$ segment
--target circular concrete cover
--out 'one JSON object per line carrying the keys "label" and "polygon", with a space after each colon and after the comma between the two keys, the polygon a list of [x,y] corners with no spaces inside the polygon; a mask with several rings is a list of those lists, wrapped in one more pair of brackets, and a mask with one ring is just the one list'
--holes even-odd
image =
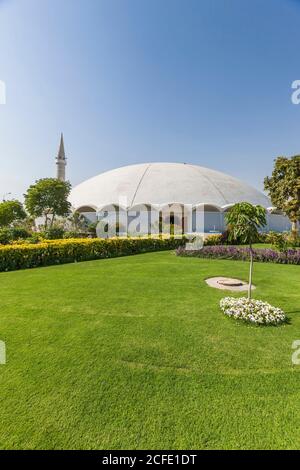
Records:
{"label": "circular concrete cover", "polygon": [[235,279],[227,279],[223,280],[219,280],[218,283],[225,286],[229,287],[233,287],[242,286],[243,284],[243,282]]}
{"label": "circular concrete cover", "polygon": [[[248,289],[248,283],[238,279],[223,277],[214,277],[205,280],[207,284],[211,287],[220,289],[224,290],[237,291],[247,291]],[[252,285],[252,289],[256,289],[254,285]]]}

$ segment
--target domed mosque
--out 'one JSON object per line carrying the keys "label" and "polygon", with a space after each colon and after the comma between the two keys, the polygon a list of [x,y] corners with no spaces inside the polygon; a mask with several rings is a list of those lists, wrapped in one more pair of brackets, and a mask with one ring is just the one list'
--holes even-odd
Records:
{"label": "domed mosque", "polygon": [[[197,165],[185,163],[158,162],[137,164],[122,167],[102,173],[85,181],[73,188],[71,192],[70,199],[73,209],[83,214],[91,221],[100,220],[113,206],[118,212],[122,212],[124,222],[124,213],[128,220],[138,214],[142,207],[150,207],[161,213],[168,207],[180,207],[187,206],[189,209],[187,219],[184,224],[185,232],[195,232],[196,230],[193,214],[199,209],[203,212],[204,228],[204,233],[212,233],[223,232],[226,227],[224,214],[236,203],[246,201],[254,205],[262,205],[266,210],[268,224],[264,230],[284,231],[290,228],[289,220],[278,211],[272,207],[269,198],[253,187],[227,174]],[[66,162],[62,137],[57,163],[58,168],[57,176],[62,179],[65,177],[64,172]],[[177,210],[176,215],[171,222],[181,225]]]}

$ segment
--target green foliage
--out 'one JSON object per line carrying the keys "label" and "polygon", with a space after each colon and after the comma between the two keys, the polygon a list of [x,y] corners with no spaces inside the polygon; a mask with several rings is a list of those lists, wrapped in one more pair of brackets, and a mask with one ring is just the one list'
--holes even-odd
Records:
{"label": "green foliage", "polygon": [[64,230],[62,227],[58,227],[56,226],[54,227],[50,227],[46,230],[43,233],[43,237],[46,239],[51,240],[55,240],[62,239],[64,236]]}
{"label": "green foliage", "polygon": [[0,247],[0,271],[6,271],[67,263],[131,255],[139,253],[174,249],[185,243],[185,239],[176,239],[171,237],[166,239],[126,239],[119,238],[111,239],[81,239],[50,241],[46,241],[33,245],[26,244],[18,245],[8,245]]}
{"label": "green foliage", "polygon": [[22,239],[26,239],[31,236],[30,232],[23,228],[15,227],[11,227],[13,228],[4,228],[0,229],[0,244],[8,244],[14,241]]}
{"label": "green foliage", "polygon": [[281,252],[287,251],[289,245],[287,237],[285,233],[271,232],[269,232],[268,236],[268,240],[270,244],[271,243],[273,247],[279,251],[283,251]]}
{"label": "green foliage", "polygon": [[30,237],[26,239],[27,244],[36,244],[40,243],[44,241],[44,236],[42,232],[35,232],[31,233]]}
{"label": "green foliage", "polygon": [[26,214],[24,210],[23,205],[17,200],[10,200],[8,201],[4,201],[0,203],[0,227],[5,227],[9,226],[15,222],[22,220],[26,218]]}
{"label": "green foliage", "polygon": [[18,220],[17,225],[17,227],[23,228],[24,229],[28,231],[28,232],[32,232],[35,227],[35,219],[32,217],[28,215],[26,215],[26,218],[19,222]]}
{"label": "green foliage", "polygon": [[76,211],[74,212],[73,212],[68,216],[67,220],[71,226],[71,230],[69,231],[79,232],[83,232],[87,231],[89,225],[89,221],[88,220],[83,214]]}
{"label": "green foliage", "polygon": [[[223,246],[205,246],[200,250],[187,250],[180,246],[176,251],[177,256],[193,257],[205,259],[213,259],[236,260],[245,261],[249,260],[249,253],[251,257],[251,265],[253,260],[254,261],[266,263],[291,264],[300,265],[300,250],[294,249],[290,249],[284,252],[282,252],[268,248],[255,248],[251,250],[245,247],[227,246],[221,245]],[[248,280],[251,280],[250,275]]]}
{"label": "green foliage", "polygon": [[[220,234],[212,234],[207,236],[204,241],[204,246],[210,246],[231,245],[244,245],[245,243],[246,242],[242,241],[241,237],[235,238],[230,237],[230,233],[227,229],[224,233]],[[268,237],[268,234],[259,232],[257,236],[257,238],[256,242],[263,243],[271,243],[271,242]]]}
{"label": "green foliage", "polygon": [[10,229],[10,230],[12,237],[13,240],[26,239],[31,236],[31,232],[26,229],[22,227],[14,227]]}
{"label": "green foliage", "polygon": [[214,234],[207,236],[204,241],[204,245],[206,246],[210,246],[221,245],[223,242],[223,238],[222,234]]}
{"label": "green foliage", "polygon": [[293,248],[299,248],[300,246],[300,236],[292,234],[292,235],[287,237],[287,241],[288,245],[289,246]]}
{"label": "green foliage", "polygon": [[266,243],[271,243],[277,250],[282,251],[286,251],[290,248],[299,248],[300,246],[300,236],[295,236],[295,234],[293,234],[286,232],[280,233],[271,231],[267,234],[266,235]]}
{"label": "green foliage", "polygon": [[[88,232],[92,237],[96,237],[97,235],[96,230],[98,226],[99,229],[99,225],[101,225],[104,232],[107,232],[108,227],[108,224],[103,222],[92,222],[94,223],[89,223],[88,226],[87,230]],[[107,229],[105,229],[106,227]]]}
{"label": "green foliage", "polygon": [[0,228],[0,244],[6,245],[7,244],[12,240],[11,235],[10,229],[6,228],[2,228],[1,230]]}
{"label": "green foliage", "polygon": [[90,235],[86,232],[81,232],[74,230],[64,231],[63,238],[65,239],[82,238],[86,238]]}
{"label": "green foliage", "polygon": [[278,157],[275,161],[273,172],[271,177],[266,177],[264,181],[265,190],[267,190],[271,199],[273,205],[287,215],[293,224],[293,231],[297,232],[296,224],[300,221],[300,156],[297,155],[290,158],[284,157]]}
{"label": "green foliage", "polygon": [[71,184],[54,178],[45,178],[39,180],[34,184],[30,186],[25,195],[25,206],[29,213],[33,217],[45,217],[45,229],[47,229],[50,221],[50,227],[52,226],[55,218],[55,216],[65,216],[69,214],[71,205],[67,200],[71,190]]}
{"label": "green foliage", "polygon": [[259,229],[266,225],[266,216],[265,209],[260,205],[255,206],[247,202],[242,202],[234,205],[226,215],[226,219],[229,230],[229,240],[234,241],[238,239],[243,243],[251,245],[259,240]]}
{"label": "green foliage", "polygon": [[269,232],[259,232],[259,236],[258,241],[260,243],[266,244],[269,243],[268,238],[268,233],[271,233]]}
{"label": "green foliage", "polygon": [[259,205],[255,206],[247,202],[242,202],[234,205],[226,214],[226,218],[229,230],[229,240],[240,241],[245,244],[249,244],[250,250],[250,267],[249,276],[248,297],[249,301],[251,297],[252,287],[253,253],[252,244],[259,240],[259,229],[266,225],[266,213],[264,208]]}

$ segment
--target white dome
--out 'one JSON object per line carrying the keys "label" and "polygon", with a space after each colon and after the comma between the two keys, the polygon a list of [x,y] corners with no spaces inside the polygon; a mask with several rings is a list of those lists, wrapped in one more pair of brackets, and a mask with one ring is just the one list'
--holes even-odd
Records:
{"label": "white dome", "polygon": [[196,165],[180,163],[144,163],[119,168],[106,172],[85,181],[74,188],[71,193],[70,202],[75,209],[87,206],[97,209],[110,204],[118,204],[129,207],[139,204],[146,204],[159,205],[169,203],[177,203],[197,205],[203,203],[222,207],[239,202],[245,201],[255,204],[259,204],[266,208],[271,206],[270,200],[262,193],[250,186],[226,174]]}

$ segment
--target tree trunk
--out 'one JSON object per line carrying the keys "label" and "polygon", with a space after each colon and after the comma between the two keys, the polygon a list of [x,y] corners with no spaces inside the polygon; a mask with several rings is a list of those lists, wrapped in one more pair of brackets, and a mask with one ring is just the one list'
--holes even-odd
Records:
{"label": "tree trunk", "polygon": [[50,224],[50,228],[52,228],[54,220],[55,214],[52,214],[52,216]]}
{"label": "tree trunk", "polygon": [[295,241],[297,239],[299,232],[298,223],[297,221],[293,221],[292,224],[292,237]]}
{"label": "tree trunk", "polygon": [[253,264],[253,252],[252,245],[250,245],[250,264],[249,277],[248,294],[248,300],[252,299],[251,298],[252,290],[252,282]]}

